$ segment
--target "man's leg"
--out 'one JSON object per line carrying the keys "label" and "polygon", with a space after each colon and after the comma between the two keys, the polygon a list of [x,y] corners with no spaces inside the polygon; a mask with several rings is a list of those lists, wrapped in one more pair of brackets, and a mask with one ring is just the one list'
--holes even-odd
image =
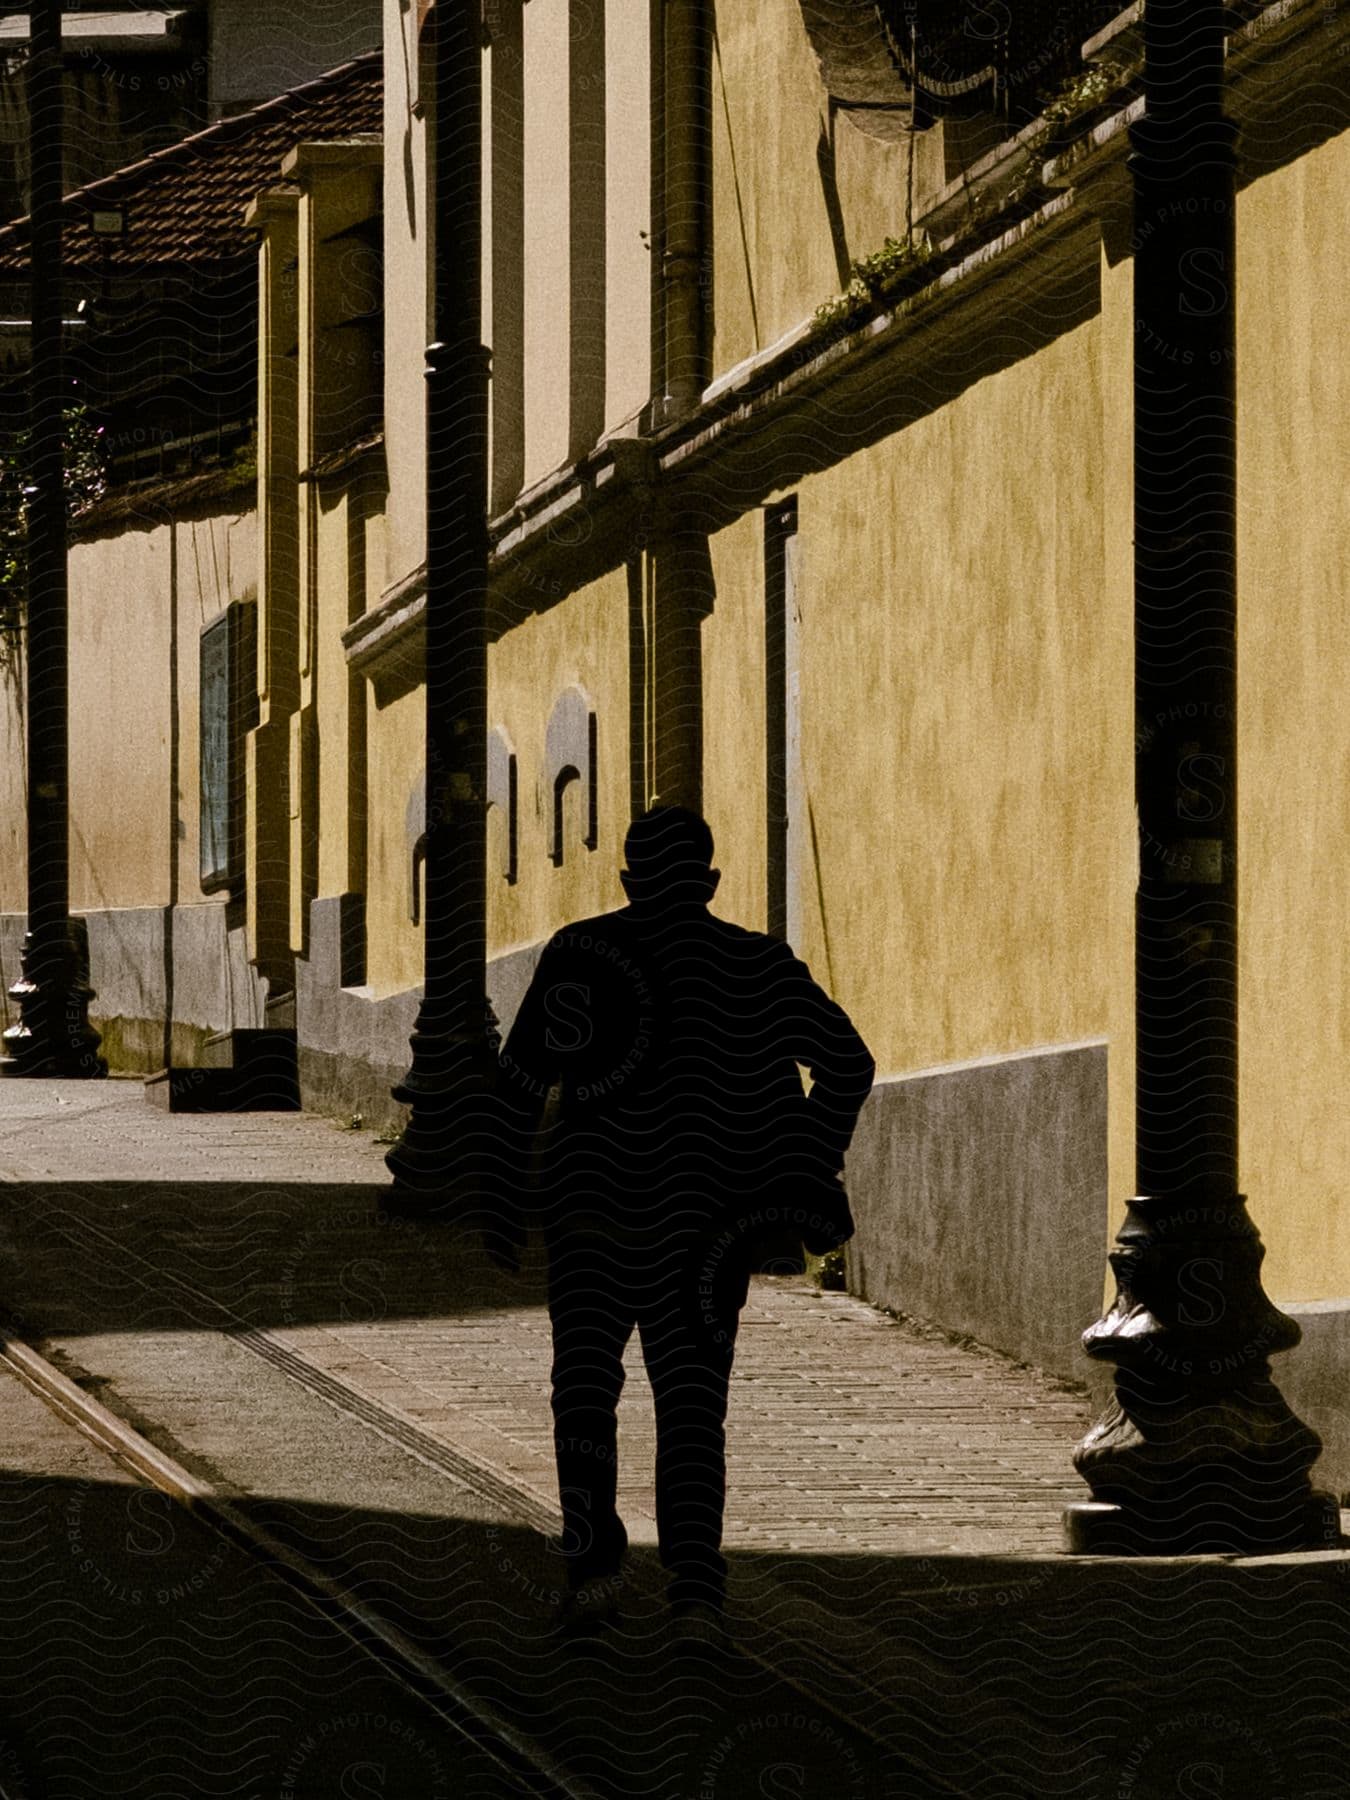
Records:
{"label": "man's leg", "polygon": [[721,1550],[726,1491],[725,1422],[736,1332],[749,1276],[737,1268],[705,1269],[702,1255],[688,1262],[676,1280],[665,1282],[645,1300],[640,1317],[642,1352],[654,1394],[657,1442],[655,1484],[660,1555],[670,1575],[669,1597],[673,1606],[707,1605],[720,1612],[725,1600],[726,1565]]}
{"label": "man's leg", "polygon": [[617,1512],[616,1410],[624,1379],[622,1356],[634,1322],[606,1249],[573,1237],[556,1242],[550,1249],[549,1306],[553,1337],[552,1404],[560,1499],[564,1522],[563,1553],[567,1561],[568,1583],[574,1590],[618,1573],[628,1538]]}

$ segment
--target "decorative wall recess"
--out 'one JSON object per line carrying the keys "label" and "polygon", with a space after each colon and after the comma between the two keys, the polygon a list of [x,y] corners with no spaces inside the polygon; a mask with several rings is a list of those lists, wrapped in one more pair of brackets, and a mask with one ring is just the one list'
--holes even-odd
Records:
{"label": "decorative wall recess", "polygon": [[598,840],[596,737],[596,713],[594,704],[583,688],[573,684],[557,700],[547,727],[545,750],[546,791],[551,797],[550,858],[558,867],[564,862],[564,794],[573,781],[581,783],[585,825],[583,841],[588,850],[595,850]]}
{"label": "decorative wall recess", "polygon": [[489,731],[487,742],[487,807],[499,807],[506,821],[506,848],[501,863],[501,873],[508,883],[514,884],[518,877],[519,812],[518,803],[518,760],[513,744],[504,727],[496,726]]}

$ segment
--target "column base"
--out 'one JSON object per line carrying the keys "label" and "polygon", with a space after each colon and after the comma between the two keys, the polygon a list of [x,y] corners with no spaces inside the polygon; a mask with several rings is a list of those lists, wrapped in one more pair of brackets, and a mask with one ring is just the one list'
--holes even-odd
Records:
{"label": "column base", "polygon": [[3,1032],[4,1057],[0,1061],[0,1075],[11,1078],[101,1079],[107,1076],[107,1063],[99,1052],[100,1036],[90,1023],[87,1012],[95,991],[90,987],[87,926],[83,917],[73,917],[41,934],[29,933],[24,939],[21,976],[8,993],[20,1008],[20,1020]]}

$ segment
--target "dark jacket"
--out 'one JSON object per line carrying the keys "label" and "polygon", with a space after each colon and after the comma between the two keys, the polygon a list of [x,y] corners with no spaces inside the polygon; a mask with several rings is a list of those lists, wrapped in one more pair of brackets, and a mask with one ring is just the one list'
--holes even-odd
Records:
{"label": "dark jacket", "polygon": [[[874,1075],[873,1059],[843,1010],[814,982],[805,964],[780,940],[725,922],[699,904],[661,909],[631,906],[568,926],[549,940],[501,1055],[501,1092],[519,1149],[538,1127],[550,1089],[561,1085],[555,1120],[543,1134],[538,1200],[548,1219],[585,1217],[633,1224],[698,1225],[755,1195],[777,1198],[837,1173]],[[809,1098],[802,1089],[801,1067],[813,1078]]]}

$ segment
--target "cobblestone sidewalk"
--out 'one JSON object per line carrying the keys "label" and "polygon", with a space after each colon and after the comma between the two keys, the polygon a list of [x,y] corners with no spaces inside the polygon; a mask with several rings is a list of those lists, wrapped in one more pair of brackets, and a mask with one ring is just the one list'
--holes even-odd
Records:
{"label": "cobblestone sidewalk", "polygon": [[[802,1278],[757,1278],[743,1318],[729,1416],[728,1548],[828,1553],[1044,1555],[1058,1551],[1060,1509],[1083,1494],[1068,1458],[1089,1417],[1083,1396],[1003,1359],[924,1334],[847,1295],[818,1292]],[[500,1283],[503,1303],[461,1308],[451,1271],[443,1316],[401,1312],[398,1255],[355,1231],[334,1316],[288,1324],[284,1307],[268,1333],[324,1373],[472,1457],[490,1462],[545,1508],[555,1500],[548,1402],[549,1336],[536,1256],[519,1284]],[[307,1115],[169,1115],[145,1104],[137,1083],[0,1083],[0,1179],[11,1181],[273,1184],[385,1184],[382,1150],[369,1137]],[[620,1413],[621,1504],[635,1542],[654,1543],[652,1410],[635,1338]]]}

